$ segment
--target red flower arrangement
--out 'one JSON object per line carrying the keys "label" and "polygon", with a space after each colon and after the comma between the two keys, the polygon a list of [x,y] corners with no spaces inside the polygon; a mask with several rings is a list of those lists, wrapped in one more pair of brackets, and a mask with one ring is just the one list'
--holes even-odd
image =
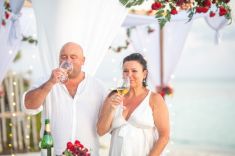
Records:
{"label": "red flower arrangement", "polygon": [[63,152],[63,156],[90,156],[90,154],[87,148],[85,147],[84,146],[84,145],[79,142],[81,141],[76,140],[74,143],[74,145],[72,142],[68,142],[67,145],[67,147],[65,151]]}
{"label": "red flower arrangement", "polygon": [[2,26],[6,26],[6,23],[9,18],[10,18],[11,12],[9,0],[5,0],[4,3],[4,17],[3,15],[2,19],[0,19],[1,20],[1,24]]}
{"label": "red flower arrangement", "polygon": [[[230,0],[154,0],[154,1],[151,6],[150,9],[155,12],[155,18],[157,18],[161,28],[168,22],[171,20],[171,16],[174,15],[178,14],[179,11],[183,10],[187,11],[188,15],[189,21],[193,18],[194,14],[201,13],[209,13],[209,17],[214,17],[217,11],[219,16],[223,16],[231,22],[231,9],[229,5]],[[143,4],[145,0],[131,0],[133,1],[127,0],[119,0],[124,6],[128,8],[134,6]]]}
{"label": "red flower arrangement", "polygon": [[162,95],[163,98],[165,95],[171,95],[169,96],[173,95],[173,91],[174,91],[172,87],[170,86],[162,86],[164,87],[158,86],[157,89],[158,93]]}

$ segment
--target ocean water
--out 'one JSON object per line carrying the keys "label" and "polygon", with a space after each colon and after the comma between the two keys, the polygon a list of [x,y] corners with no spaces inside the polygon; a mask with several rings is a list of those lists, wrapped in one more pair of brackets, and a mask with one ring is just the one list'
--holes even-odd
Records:
{"label": "ocean water", "polygon": [[189,80],[191,81],[183,80],[175,80],[172,84],[174,89],[174,93],[173,97],[167,97],[166,100],[169,106],[171,121],[171,139],[173,144],[178,145],[191,145],[195,147],[205,148],[209,148],[217,150],[235,150],[235,84],[235,80],[220,80],[216,81],[204,80]]}

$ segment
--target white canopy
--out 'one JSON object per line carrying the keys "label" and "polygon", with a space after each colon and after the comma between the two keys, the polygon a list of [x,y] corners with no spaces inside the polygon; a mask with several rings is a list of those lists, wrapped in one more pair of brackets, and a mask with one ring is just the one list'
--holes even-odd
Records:
{"label": "white canopy", "polygon": [[[155,86],[159,84],[159,46],[159,27],[155,18],[153,17],[138,15],[129,15],[125,18],[127,11],[117,0],[94,0],[90,6],[90,2],[79,0],[59,0],[61,1],[54,0],[50,1],[42,0],[32,0],[32,2],[37,22],[38,35],[40,54],[43,69],[46,74],[50,73],[51,69],[58,66],[58,57],[59,51],[63,44],[70,41],[77,42],[83,46],[86,57],[86,61],[85,70],[93,75],[102,60],[115,35],[118,31],[122,22],[124,27],[130,27],[140,25],[132,33],[131,39],[136,51],[141,51],[147,57],[150,68],[150,77],[151,83]],[[164,62],[165,66],[164,71],[164,83],[167,84],[180,56],[187,34],[192,22],[187,23],[186,12],[182,12],[172,18],[171,23],[167,23],[164,29]],[[1,28],[0,39],[4,46],[1,46],[0,60],[1,64],[0,69],[0,80],[1,82],[9,66],[12,61],[19,46],[21,38],[19,36],[21,29],[15,24],[10,24],[18,22],[8,22],[6,28]],[[216,30],[217,34],[221,28],[228,22],[223,17],[210,19],[207,14],[200,14],[195,16],[193,20],[200,17],[204,17],[211,27]],[[152,35],[147,35],[145,25],[153,24],[156,30]],[[14,3],[18,14],[23,2],[23,0],[10,0]],[[15,42],[8,42],[13,38]],[[15,33],[9,33],[13,31]],[[8,39],[10,35],[10,40]]]}

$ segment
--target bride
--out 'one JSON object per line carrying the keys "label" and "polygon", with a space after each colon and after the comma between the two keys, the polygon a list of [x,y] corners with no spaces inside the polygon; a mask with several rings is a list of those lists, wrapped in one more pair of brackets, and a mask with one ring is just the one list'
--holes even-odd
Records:
{"label": "bride", "polygon": [[[124,58],[123,63],[123,77],[129,77],[130,81],[130,88],[127,94],[123,95],[118,94],[116,91],[112,91],[108,96],[105,101],[102,108],[97,125],[97,131],[99,135],[103,135],[109,132],[112,134],[109,156],[159,156],[162,152],[167,144],[169,140],[169,116],[167,107],[161,95],[157,93],[150,91],[147,87],[146,81],[148,72],[147,67],[147,62],[140,53],[134,53]],[[120,104],[123,103],[123,106]]]}

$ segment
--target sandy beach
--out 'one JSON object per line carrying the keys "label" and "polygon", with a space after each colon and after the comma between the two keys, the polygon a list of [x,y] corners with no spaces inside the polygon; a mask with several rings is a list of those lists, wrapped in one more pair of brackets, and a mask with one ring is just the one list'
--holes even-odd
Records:
{"label": "sandy beach", "polygon": [[192,146],[184,145],[175,145],[167,148],[169,149],[165,152],[168,153],[165,155],[170,156],[234,156],[235,154],[235,150],[225,150],[219,149],[221,150],[216,149],[212,149]]}
{"label": "sandy beach", "polygon": [[[223,150],[213,149],[199,148],[194,146],[182,145],[175,145],[167,148],[165,156],[235,156],[235,150]],[[17,154],[14,156],[40,156],[40,152],[35,152],[37,153],[29,153]],[[101,156],[108,156],[108,154],[107,150],[101,150],[100,155]]]}

